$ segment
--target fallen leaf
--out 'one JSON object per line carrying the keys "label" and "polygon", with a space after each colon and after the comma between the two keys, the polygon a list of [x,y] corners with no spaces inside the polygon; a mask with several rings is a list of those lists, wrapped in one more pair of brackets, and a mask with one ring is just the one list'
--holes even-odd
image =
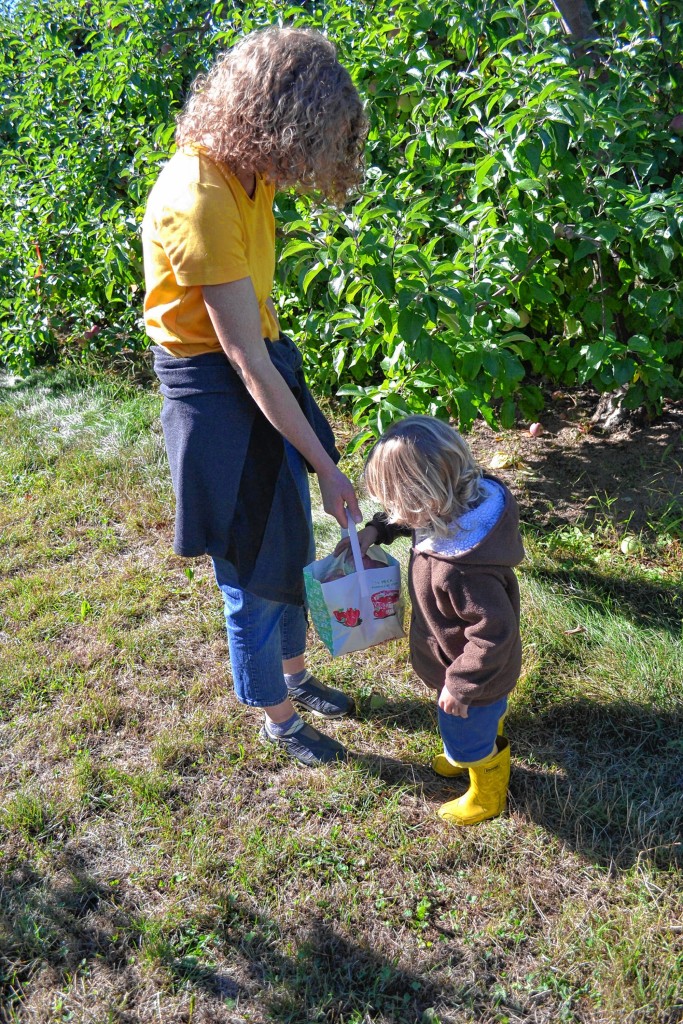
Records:
{"label": "fallen leaf", "polygon": [[501,451],[497,451],[492,456],[489,463],[490,468],[495,469],[504,469],[514,466],[516,461],[514,457]]}

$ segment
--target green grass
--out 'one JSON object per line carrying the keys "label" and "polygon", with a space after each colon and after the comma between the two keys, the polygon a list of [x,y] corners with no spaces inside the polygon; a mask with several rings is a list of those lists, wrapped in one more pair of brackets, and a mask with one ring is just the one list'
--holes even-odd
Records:
{"label": "green grass", "polygon": [[[358,717],[327,726],[356,755],[346,768],[305,770],[257,743],[258,714],[237,704],[231,690],[221,608],[208,562],[179,560],[171,551],[173,504],[158,421],[157,393],[108,377],[94,379],[60,370],[0,392],[3,458],[0,462],[0,750],[0,1021],[179,1021],[369,1024],[546,1022],[676,1024],[683,1019],[682,793],[683,717],[682,560],[673,507],[635,556],[620,553],[621,526],[572,527],[547,535],[526,526],[527,561],[522,568],[524,671],[507,720],[514,761],[508,810],[501,818],[467,830],[446,829],[433,812],[464,785],[441,780],[427,767],[438,746],[433,700],[412,675],[404,640],[334,662],[313,638],[309,661],[322,679],[342,685],[357,701]],[[321,551],[333,544],[335,526],[318,509],[315,526]]]}

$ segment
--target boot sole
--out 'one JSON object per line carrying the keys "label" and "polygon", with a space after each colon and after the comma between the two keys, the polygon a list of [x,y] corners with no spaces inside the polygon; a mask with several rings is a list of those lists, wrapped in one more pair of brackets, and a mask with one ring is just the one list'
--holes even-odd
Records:
{"label": "boot sole", "polygon": [[493,820],[505,812],[505,806],[501,810],[491,814],[484,814],[480,816],[474,816],[467,818],[460,818],[454,815],[446,814],[441,814],[439,810],[437,813],[440,818],[448,823],[463,827],[480,823],[489,820]]}

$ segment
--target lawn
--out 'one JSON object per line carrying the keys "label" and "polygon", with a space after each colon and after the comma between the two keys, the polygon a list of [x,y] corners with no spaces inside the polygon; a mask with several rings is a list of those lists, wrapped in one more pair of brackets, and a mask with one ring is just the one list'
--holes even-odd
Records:
{"label": "lawn", "polygon": [[[0,496],[0,1021],[273,1024],[542,1024],[679,1024],[683,1019],[683,556],[680,519],[671,500],[622,546],[625,527],[602,494],[597,515],[551,524],[523,500],[533,489],[518,430],[486,440],[513,454],[505,473],[520,492],[528,558],[519,571],[523,600],[524,667],[507,720],[513,763],[508,812],[495,820],[464,830],[443,826],[434,809],[465,787],[434,776],[428,764],[439,748],[433,699],[410,671],[406,640],[333,662],[313,637],[310,664],[322,679],[343,686],[356,699],[358,716],[326,727],[355,754],[347,766],[307,770],[258,742],[259,713],[241,707],[232,696],[220,601],[207,560],[184,561],[171,553],[173,503],[159,423],[160,399],[151,385],[60,370],[1,384]],[[319,551],[330,549],[335,526],[319,509],[315,517]],[[361,467],[356,455],[343,464],[352,475]],[[680,436],[666,458],[680,460]]]}

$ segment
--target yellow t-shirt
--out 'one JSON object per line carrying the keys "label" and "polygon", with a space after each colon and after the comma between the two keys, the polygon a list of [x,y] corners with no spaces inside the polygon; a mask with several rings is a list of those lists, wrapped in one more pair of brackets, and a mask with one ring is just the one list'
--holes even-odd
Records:
{"label": "yellow t-shirt", "polygon": [[224,166],[198,151],[180,150],[175,153],[163,169],[149,196],[142,227],[143,252],[146,287],[144,310],[146,331],[154,341],[176,356],[185,357],[220,350],[220,343],[209,317],[202,295],[202,286],[226,283],[250,277],[258,300],[263,336],[276,341],[279,336],[278,322],[266,302],[271,293],[275,267],[275,226],[272,208],[275,188],[257,174],[255,194],[250,198],[238,179]]}

